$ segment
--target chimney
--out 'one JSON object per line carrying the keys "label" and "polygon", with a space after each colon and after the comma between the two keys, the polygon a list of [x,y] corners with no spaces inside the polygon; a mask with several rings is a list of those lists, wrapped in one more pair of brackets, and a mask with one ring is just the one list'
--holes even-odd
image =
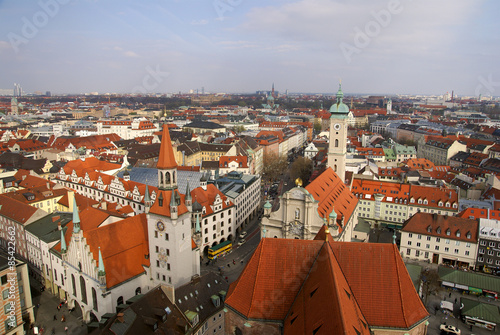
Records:
{"label": "chimney", "polygon": [[107,210],[107,202],[105,201],[104,200],[101,204],[101,209],[106,210]]}
{"label": "chimney", "polygon": [[60,215],[56,216],[53,216],[52,218],[52,222],[54,222],[60,219]]}
{"label": "chimney", "polygon": [[50,190],[51,186],[50,188],[50,182],[47,181],[46,185],[48,190]]}
{"label": "chimney", "polygon": [[22,178],[22,180],[25,180],[26,176],[27,175],[23,175]]}
{"label": "chimney", "polygon": [[124,313],[118,313],[117,315],[117,319],[120,323],[124,323]]}

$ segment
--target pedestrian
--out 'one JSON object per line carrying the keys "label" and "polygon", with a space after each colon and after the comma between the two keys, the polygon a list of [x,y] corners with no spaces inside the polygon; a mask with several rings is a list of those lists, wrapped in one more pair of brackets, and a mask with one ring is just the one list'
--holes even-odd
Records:
{"label": "pedestrian", "polygon": [[55,321],[57,320],[57,316],[55,314],[53,317],[54,322]]}
{"label": "pedestrian", "polygon": [[64,329],[67,334],[68,328],[66,325]]}
{"label": "pedestrian", "polygon": [[455,305],[457,302],[457,298],[455,298]]}
{"label": "pedestrian", "polygon": [[449,294],[449,299],[451,296],[451,291]]}

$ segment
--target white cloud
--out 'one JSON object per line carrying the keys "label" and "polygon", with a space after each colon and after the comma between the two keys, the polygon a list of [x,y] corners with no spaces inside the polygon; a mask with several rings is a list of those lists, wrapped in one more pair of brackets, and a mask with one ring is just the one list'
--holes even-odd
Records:
{"label": "white cloud", "polygon": [[126,57],[135,58],[139,58],[139,55],[132,51],[125,51],[124,54]]}
{"label": "white cloud", "polygon": [[205,25],[209,23],[209,21],[205,19],[201,19],[203,20],[193,20],[190,22],[192,26],[193,25]]}

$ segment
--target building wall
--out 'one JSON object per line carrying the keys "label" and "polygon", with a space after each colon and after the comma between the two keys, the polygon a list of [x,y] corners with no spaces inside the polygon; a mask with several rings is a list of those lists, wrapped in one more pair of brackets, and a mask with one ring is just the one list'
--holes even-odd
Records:
{"label": "building wall", "polygon": [[[2,299],[0,299],[0,334],[23,334],[23,323],[22,312],[20,306],[19,282],[16,280],[17,272],[7,268],[0,272],[0,289],[2,293]],[[14,277],[14,282],[7,281]],[[27,288],[29,291],[29,284]]]}
{"label": "building wall", "polygon": [[421,260],[428,260],[432,263],[434,259],[433,257],[439,257],[437,260],[437,264],[443,263],[443,258],[469,263],[469,267],[473,267],[475,264],[477,248],[477,243],[466,242],[453,239],[451,234],[449,238],[444,238],[427,235],[401,231],[401,239],[400,250],[403,257]]}
{"label": "building wall", "polygon": [[406,335],[404,334],[413,335],[423,335],[427,334],[428,327],[426,324],[427,321],[424,321],[419,324],[413,328],[409,330],[391,329],[379,329],[374,327],[370,329],[373,335]]}
{"label": "building wall", "polygon": [[[191,223],[191,215],[187,212],[174,220],[170,218],[150,213],[148,215],[148,231],[150,254],[152,285],[153,287],[159,284],[168,285],[178,287],[190,281],[192,276],[199,273],[199,250],[197,254],[198,258],[194,260],[196,252],[192,250]],[[160,231],[157,224],[160,220],[164,225],[164,231]]]}

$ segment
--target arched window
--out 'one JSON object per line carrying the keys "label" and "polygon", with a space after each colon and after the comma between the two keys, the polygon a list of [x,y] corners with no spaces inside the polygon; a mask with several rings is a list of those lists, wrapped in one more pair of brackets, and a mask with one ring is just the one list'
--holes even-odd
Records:
{"label": "arched window", "polygon": [[176,183],[176,177],[175,170],[172,175],[173,176],[172,181],[174,183]]}
{"label": "arched window", "polygon": [[137,295],[141,294],[141,287],[137,287],[135,291],[135,295]]}
{"label": "arched window", "polygon": [[169,172],[167,172],[166,175],[165,179],[165,183],[170,184],[171,177]]}
{"label": "arched window", "polygon": [[295,213],[295,219],[298,220],[300,219],[300,209],[298,208],[296,208]]}
{"label": "arched window", "polygon": [[337,172],[337,166],[335,163],[334,168],[334,172]]}
{"label": "arched window", "polygon": [[81,299],[83,303],[87,304],[87,300],[86,287],[85,278],[84,280],[83,276],[80,276],[80,280],[81,294]]}
{"label": "arched window", "polygon": [[92,288],[92,295],[93,305],[93,309],[96,311],[98,311],[97,294],[95,288]]}
{"label": "arched window", "polygon": [[163,184],[163,174],[164,173],[160,172],[160,185]]}
{"label": "arched window", "polygon": [[335,147],[338,147],[339,145],[339,140],[337,139],[335,139]]}
{"label": "arched window", "polygon": [[72,273],[71,278],[72,276],[72,282],[73,294],[76,298],[76,284],[74,275]]}
{"label": "arched window", "polygon": [[82,272],[82,264],[83,263],[79,262],[78,267],[79,267],[79,271]]}
{"label": "arched window", "polygon": [[123,296],[120,296],[117,300],[117,306],[120,305],[122,305],[124,301],[123,298]]}

